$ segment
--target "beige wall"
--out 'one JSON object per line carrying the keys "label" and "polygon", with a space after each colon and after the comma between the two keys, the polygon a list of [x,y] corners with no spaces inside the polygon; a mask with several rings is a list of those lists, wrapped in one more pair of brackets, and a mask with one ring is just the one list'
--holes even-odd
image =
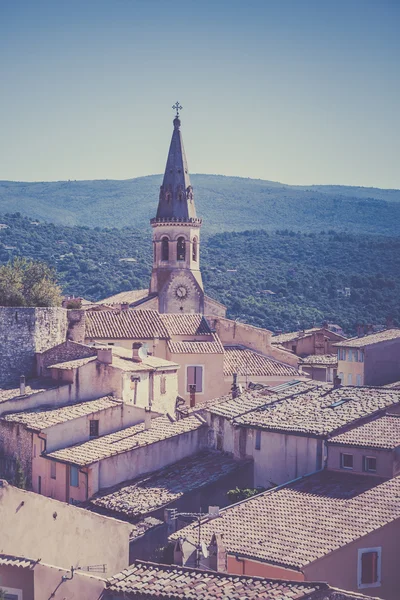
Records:
{"label": "beige wall", "polygon": [[[38,563],[32,568],[25,568],[10,566],[0,566],[0,589],[7,591],[7,588],[22,591],[22,600],[46,600],[50,598],[53,600],[79,600],[100,600],[105,586],[105,580],[100,578],[102,574],[100,572],[98,577],[91,576],[79,571],[75,571],[71,580],[71,570],[63,569],[49,565]],[[69,579],[63,581],[64,576]]]}
{"label": "beige wall", "polygon": [[[387,600],[398,600],[400,587],[399,550],[400,526],[400,518],[371,533],[322,558],[307,566],[303,570],[306,581],[325,581],[332,586],[369,595]],[[357,574],[358,570],[358,549],[382,547],[381,558],[382,562],[381,587],[368,587],[358,588]]]}
{"label": "beige wall", "polygon": [[111,575],[127,567],[129,563],[129,537],[131,529],[130,524],[90,512],[34,493],[18,489],[4,482],[0,490],[0,518],[1,528],[0,551],[7,554],[30,557],[35,560],[39,558],[44,562],[69,569],[72,564],[74,566],[107,563],[107,574]]}
{"label": "beige wall", "polygon": [[[365,362],[348,361],[348,357],[349,355],[348,348],[346,348],[346,360],[338,360],[338,365],[337,374],[342,378],[342,385],[357,385],[357,374],[361,379],[361,385],[365,385],[364,368]],[[351,383],[349,383],[350,380],[349,375],[351,375]],[[343,379],[340,375],[343,374]]]}
{"label": "beige wall", "polygon": [[[332,470],[349,471],[353,473],[373,475],[390,478],[394,476],[394,455],[391,450],[365,449],[348,446],[328,445],[328,458],[327,465],[328,469]],[[363,473],[363,456],[375,457],[377,462],[377,469],[376,473]],[[349,454],[353,454],[353,469],[351,470],[341,468],[341,464],[340,457],[341,453]]]}
{"label": "beige wall", "polygon": [[175,354],[169,353],[168,360],[179,363],[181,367],[178,372],[178,385],[179,395],[184,398],[187,404],[190,404],[190,395],[187,391],[187,366],[202,366],[203,370],[203,392],[196,394],[196,402],[201,402],[222,396],[225,392],[225,388],[223,374],[223,368],[224,354]]}

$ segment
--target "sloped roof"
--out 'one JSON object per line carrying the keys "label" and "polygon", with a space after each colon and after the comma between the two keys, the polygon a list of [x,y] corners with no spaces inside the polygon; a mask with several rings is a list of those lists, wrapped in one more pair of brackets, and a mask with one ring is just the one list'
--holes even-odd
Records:
{"label": "sloped roof", "polygon": [[[395,520],[400,518],[400,504],[398,500],[400,489],[400,477],[385,481],[377,477],[335,472],[325,470],[266,492],[221,510],[219,518],[211,520],[205,519],[201,524],[201,535],[204,542],[209,544],[214,533],[222,533],[224,546],[229,553],[292,568],[300,569],[314,561]],[[172,535],[172,539],[185,538],[196,541],[198,533],[198,524],[192,524]]]}
{"label": "sloped roof", "polygon": [[400,445],[400,415],[385,415],[374,420],[359,426],[344,433],[334,436],[329,440],[329,444],[333,444],[360,447],[364,448],[393,449]]}
{"label": "sloped roof", "polygon": [[161,599],[206,600],[298,600],[304,599],[314,592],[322,590],[329,590],[327,584],[308,582],[292,582],[280,580],[270,580],[262,578],[239,575],[232,575],[173,565],[164,565],[137,560],[128,568],[108,580],[107,588],[114,592],[126,594],[128,598],[156,597]]}
{"label": "sloped roof", "polygon": [[221,342],[216,334],[212,334],[212,341],[176,341],[168,340],[167,344],[170,352],[176,354],[224,354],[224,349]]}
{"label": "sloped roof", "polygon": [[322,329],[319,327],[312,328],[298,331],[285,333],[271,336],[271,343],[276,344],[280,344],[296,340],[300,338],[309,336],[316,332]]}
{"label": "sloped roof", "polygon": [[306,357],[300,359],[300,364],[310,365],[333,366],[337,365],[338,361],[337,354],[327,354],[323,355],[310,355]]}
{"label": "sloped roof", "polygon": [[392,406],[400,404],[400,391],[391,389],[360,387],[341,387],[334,390],[331,385],[322,384],[300,393],[293,393],[278,401],[254,410],[236,418],[234,422],[241,426],[261,428],[266,430],[305,434],[324,437],[336,431],[345,426],[369,416],[380,410],[388,409]]}
{"label": "sloped roof", "polygon": [[129,483],[125,482],[115,488],[99,493],[89,502],[94,506],[124,514],[129,518],[143,516],[177,500],[185,494],[216,481],[251,461],[237,461],[227,454],[207,450],[186,458],[146,476],[137,478]]}
{"label": "sloped roof", "polygon": [[243,346],[235,345],[237,346],[224,346],[225,353],[224,360],[224,376],[230,376],[236,373],[241,375],[258,376],[287,376],[294,377],[303,375],[294,367],[272,358],[263,355]]}
{"label": "sloped roof", "polygon": [[133,310],[132,309],[117,311],[106,311],[92,312],[90,311],[86,313],[86,328],[85,337],[91,339],[152,339],[156,337],[163,339],[168,339],[168,332],[158,312],[154,310]]}
{"label": "sloped roof", "polygon": [[146,430],[143,422],[139,424],[78,444],[48,453],[47,457],[53,459],[77,465],[85,466],[131,450],[151,444],[192,431],[204,426],[204,422],[195,415],[172,422],[168,416],[162,416],[152,419],[151,428]]}
{"label": "sloped roof", "polygon": [[124,291],[111,296],[97,302],[96,304],[100,305],[105,304],[119,304],[132,303],[143,298],[147,296],[149,292],[148,289],[143,289],[139,290],[134,290]]}
{"label": "sloped roof", "polygon": [[0,566],[10,566],[24,568],[32,568],[38,563],[40,559],[39,560],[35,560],[23,557],[20,557],[12,555],[2,554],[0,552]]}
{"label": "sloped roof", "polygon": [[207,336],[211,335],[211,330],[204,316],[200,314],[193,314],[181,313],[173,314],[161,313],[160,317],[166,328],[168,333],[170,336],[181,335],[196,336],[203,335]]}
{"label": "sloped roof", "polygon": [[52,409],[44,408],[40,409],[14,413],[10,413],[2,417],[2,420],[23,424],[30,429],[40,431],[48,427],[93,414],[106,409],[121,406],[122,401],[118,400],[111,396],[106,396],[98,399],[64,406]]}
{"label": "sloped roof", "polygon": [[337,347],[363,348],[363,347],[379,343],[394,340],[400,338],[400,328],[394,328],[392,329],[388,329],[380,332],[367,335],[360,337],[351,338],[341,342],[335,343],[336,348]]}
{"label": "sloped roof", "polygon": [[[35,394],[37,394],[50,389],[55,389],[69,384],[67,382],[57,381],[50,378],[34,378],[26,381],[25,392],[24,396],[29,396]],[[20,387],[11,385],[0,388],[0,404],[5,401],[20,397]]]}

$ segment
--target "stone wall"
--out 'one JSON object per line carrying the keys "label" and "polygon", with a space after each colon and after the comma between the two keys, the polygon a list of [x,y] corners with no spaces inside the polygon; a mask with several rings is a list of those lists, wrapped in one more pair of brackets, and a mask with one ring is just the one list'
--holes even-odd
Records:
{"label": "stone wall", "polygon": [[59,307],[37,308],[26,308],[0,307],[0,385],[18,381],[20,375],[33,376],[35,372],[35,353],[44,351],[66,340],[67,330],[67,310]]}
{"label": "stone wall", "polygon": [[26,429],[23,425],[16,423],[2,420],[0,423],[0,456],[5,458],[19,460],[26,480],[27,489],[30,489],[32,482],[32,432]]}
{"label": "stone wall", "polygon": [[97,352],[94,348],[68,340],[47,350],[43,353],[37,355],[37,371],[38,375],[51,377],[51,370],[47,368],[48,366],[73,360],[89,357],[96,356]]}

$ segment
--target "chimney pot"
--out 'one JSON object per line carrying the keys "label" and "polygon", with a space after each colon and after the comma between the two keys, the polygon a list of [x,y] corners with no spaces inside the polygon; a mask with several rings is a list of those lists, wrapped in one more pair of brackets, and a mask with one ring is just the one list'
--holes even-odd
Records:
{"label": "chimney pot", "polygon": [[145,409],[144,428],[145,430],[149,430],[151,427],[151,409],[146,407]]}
{"label": "chimney pot", "polygon": [[240,392],[240,390],[237,384],[237,373],[233,373],[233,382],[231,388],[232,399],[233,398],[237,398]]}
{"label": "chimney pot", "polygon": [[132,345],[132,360],[136,362],[142,362],[142,359],[140,351],[143,345],[141,344],[143,343],[135,342]]}
{"label": "chimney pot", "polygon": [[334,380],[333,385],[334,389],[338,389],[341,385],[341,379],[337,374],[334,378]]}
{"label": "chimney pot", "polygon": [[21,375],[20,378],[20,396],[22,396],[26,394],[26,380],[24,375]]}

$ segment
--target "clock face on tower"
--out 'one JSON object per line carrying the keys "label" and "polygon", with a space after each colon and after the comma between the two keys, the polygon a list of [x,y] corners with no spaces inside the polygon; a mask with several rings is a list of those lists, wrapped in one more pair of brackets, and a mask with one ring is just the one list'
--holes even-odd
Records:
{"label": "clock face on tower", "polygon": [[188,295],[188,289],[185,285],[181,284],[180,284],[176,286],[175,291],[175,295],[178,299],[182,300],[186,298]]}

